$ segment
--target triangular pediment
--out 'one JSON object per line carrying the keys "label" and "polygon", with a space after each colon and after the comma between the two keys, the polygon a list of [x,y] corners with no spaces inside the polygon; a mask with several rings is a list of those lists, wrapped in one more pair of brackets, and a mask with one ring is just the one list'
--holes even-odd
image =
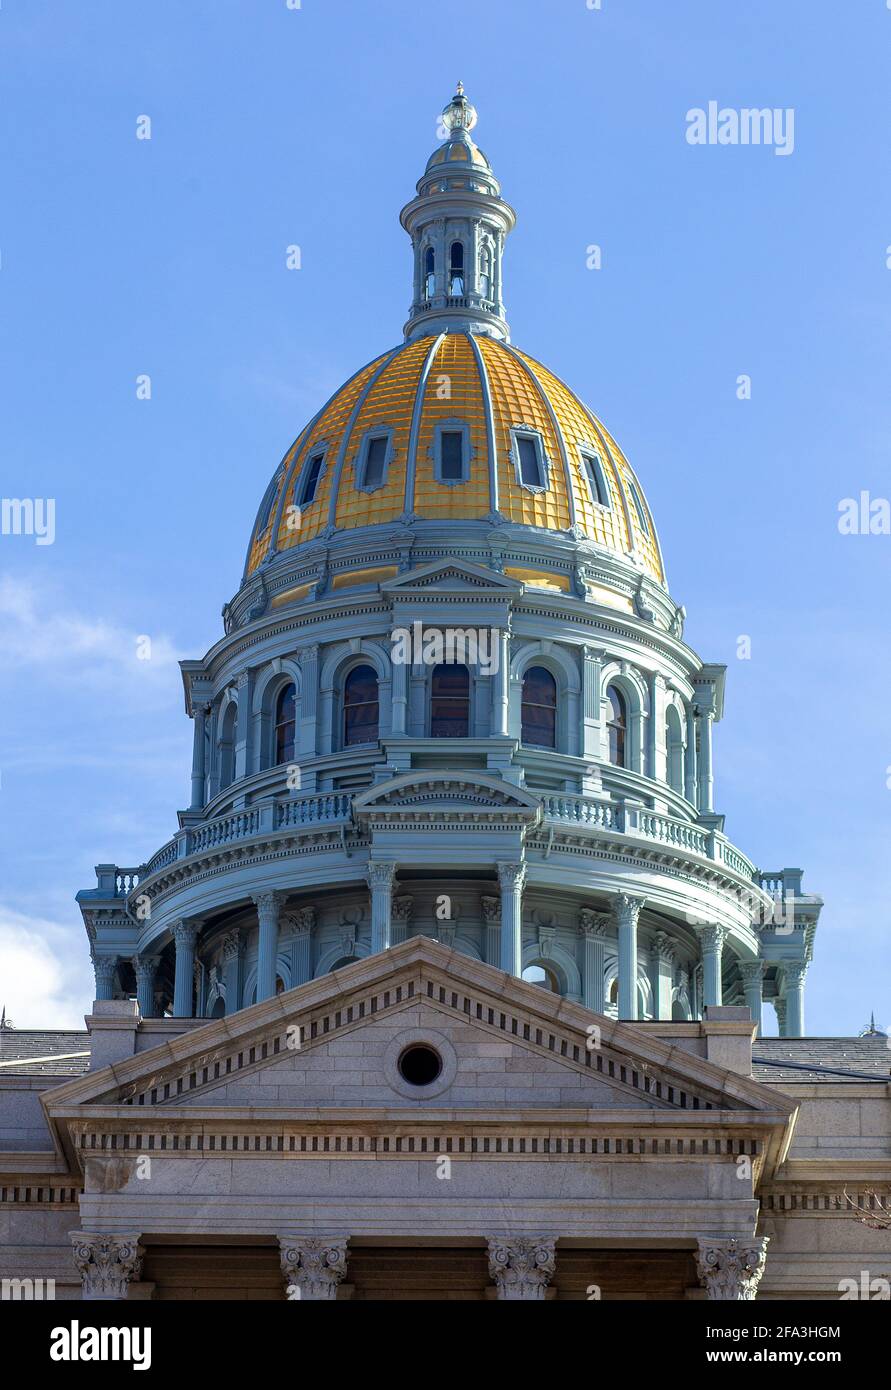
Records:
{"label": "triangular pediment", "polygon": [[[170,1116],[184,1105],[211,1104],[220,1088],[255,1077],[261,1090],[274,1068],[287,1071],[299,1053],[302,1070],[314,1051],[351,1037],[356,1044],[368,1030],[384,1023],[390,1033],[404,1021],[417,1031],[417,1020],[428,1012],[443,1035],[449,1022],[459,1026],[463,1038],[478,1032],[478,1046],[495,1044],[553,1069],[553,1079],[562,1074],[568,1088],[583,1080],[575,1090],[574,1106],[687,1114],[750,1112],[767,1122],[783,1124],[795,1107],[761,1084],[715,1066],[635,1027],[605,1018],[424,937],[416,938],[181,1036],[171,1042],[53,1089],[42,1098],[50,1121],[69,1119],[91,1107],[125,1107],[136,1113],[160,1107]],[[452,1105],[446,1092],[439,1104]],[[329,1104],[338,1105],[336,1090]],[[399,1106],[398,1094],[389,1103]]]}
{"label": "triangular pediment", "polygon": [[489,568],[461,560],[441,560],[422,565],[381,584],[381,591],[396,597],[407,597],[414,593],[429,595],[431,591],[440,592],[445,596],[458,592],[466,597],[474,593],[491,598],[508,598],[522,594],[523,585]]}
{"label": "triangular pediment", "polygon": [[353,814],[360,821],[371,818],[375,820],[434,819],[444,816],[477,822],[496,817],[502,824],[506,818],[534,824],[540,816],[541,806],[539,798],[503,779],[474,772],[417,770],[391,778],[368,789],[354,798]]}

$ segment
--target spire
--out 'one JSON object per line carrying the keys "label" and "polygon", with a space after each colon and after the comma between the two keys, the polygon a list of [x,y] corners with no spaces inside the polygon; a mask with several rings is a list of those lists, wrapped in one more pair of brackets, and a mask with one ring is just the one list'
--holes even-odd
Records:
{"label": "spire", "polygon": [[417,196],[403,208],[399,219],[412,240],[414,267],[412,304],[404,332],[407,341],[432,333],[470,331],[510,340],[502,295],[502,259],[505,238],[515,224],[515,211],[500,197],[500,188],[487,158],[470,137],[479,117],[459,81],[454,95],[442,111],[439,130],[444,139],[431,156],[417,187]]}

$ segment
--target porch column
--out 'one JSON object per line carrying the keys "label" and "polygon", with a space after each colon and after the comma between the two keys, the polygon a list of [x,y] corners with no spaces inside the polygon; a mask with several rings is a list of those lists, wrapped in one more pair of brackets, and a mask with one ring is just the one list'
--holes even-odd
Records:
{"label": "porch column", "polygon": [[158,961],[156,957],[136,956],[133,961],[137,987],[137,1001],[141,1018],[146,1019],[155,1017],[155,1005],[154,990]]}
{"label": "porch column", "polygon": [[551,1238],[512,1238],[490,1237],[488,1241],[489,1273],[497,1288],[498,1300],[544,1300],[546,1287],[555,1270],[555,1240]]}
{"label": "porch column", "polygon": [[198,930],[197,922],[178,921],[173,928],[173,934],[175,946],[175,972],[173,1013],[175,1017],[189,1018],[193,1016],[193,1003],[195,946]]}
{"label": "porch column", "polygon": [[279,910],[282,894],[274,892],[265,892],[252,896],[257,909],[259,930],[255,1002],[260,1002],[274,996],[276,991],[276,974],[279,933]]}
{"label": "porch column", "polygon": [[233,929],[223,938],[222,947],[223,978],[225,986],[225,1014],[229,1015],[239,1010],[243,1003],[244,961],[245,948],[244,933],[238,929]]}
{"label": "porch column", "polygon": [[124,1300],[128,1298],[129,1284],[140,1279],[144,1252],[137,1235],[95,1235],[80,1231],[70,1233],[74,1261],[82,1280],[82,1296],[84,1300]]}
{"label": "porch column", "polygon": [[754,961],[740,962],[739,968],[744,990],[745,1000],[757,1029],[756,1035],[761,1037],[762,1011],[763,965],[761,959]]}
{"label": "porch column", "polygon": [[718,925],[705,925],[697,929],[701,947],[703,970],[703,1006],[720,1006],[722,1002],[722,952],[726,933],[724,928]]}
{"label": "porch column", "polygon": [[497,863],[501,894],[501,969],[516,977],[520,977],[522,973],[522,893],[527,869],[523,862],[515,863]]}
{"label": "porch column", "polygon": [[808,967],[806,962],[785,965],[785,984],[784,995],[786,1003],[786,1037],[804,1037],[804,985]]}
{"label": "porch column", "polygon": [[206,743],[206,723],[209,706],[206,702],[193,706],[193,750],[191,784],[191,810],[199,810],[205,805]]}
{"label": "porch column", "polygon": [[287,1297],[289,1301],[327,1301],[336,1299],[337,1287],[346,1273],[348,1238],[312,1237],[279,1237],[281,1266],[286,1282]]}
{"label": "porch column", "polygon": [[579,910],[579,933],[583,940],[583,1001],[586,1007],[599,1014],[604,1014],[606,1005],[605,988],[605,939],[608,918],[590,908],[584,907]]}
{"label": "porch column", "polygon": [[111,1000],[114,996],[114,986],[117,969],[117,956],[93,956],[93,963],[95,982],[95,1000]]}
{"label": "porch column", "polygon": [[369,862],[367,869],[367,881],[371,891],[371,952],[375,953],[388,949],[391,944],[392,887],[395,878],[396,866],[393,861]]}
{"label": "porch column", "polygon": [[501,904],[499,898],[492,896],[483,896],[480,901],[485,931],[485,963],[500,968],[500,916]]}
{"label": "porch column", "polygon": [[711,1301],[737,1301],[754,1300],[765,1267],[768,1238],[739,1239],[735,1237],[716,1239],[710,1238],[698,1238],[697,1271],[700,1281],[707,1290],[707,1298]]}
{"label": "porch column", "polygon": [[675,956],[674,946],[671,938],[665,932],[657,932],[653,939],[650,958],[650,977],[653,999],[653,1019],[670,1021],[672,1016],[672,997]]}
{"label": "porch column", "polygon": [[636,1020],[638,1016],[637,989],[637,932],[639,915],[645,899],[627,894],[618,894],[615,899],[613,908],[618,930],[618,1016],[620,1020]]}

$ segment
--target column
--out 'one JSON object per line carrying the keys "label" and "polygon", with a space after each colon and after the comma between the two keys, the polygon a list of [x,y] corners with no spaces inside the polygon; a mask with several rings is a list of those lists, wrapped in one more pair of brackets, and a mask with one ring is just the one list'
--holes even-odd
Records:
{"label": "column", "polygon": [[367,869],[367,880],[371,893],[371,952],[375,953],[388,949],[391,943],[391,908],[392,887],[395,877],[396,866],[394,862],[369,862]]}
{"label": "column", "polygon": [[484,896],[480,899],[485,932],[484,957],[486,963],[500,969],[501,956],[500,951],[500,916],[501,904],[499,898],[492,896]]}
{"label": "column", "polygon": [[600,649],[584,645],[583,650],[583,757],[599,760],[603,757],[601,722],[601,708],[600,693],[603,664],[605,653]]}
{"label": "column", "polygon": [[173,934],[175,946],[175,970],[173,1016],[188,1018],[193,1016],[193,1002],[195,947],[198,929],[197,923],[180,921],[173,926]]}
{"label": "column", "polygon": [[512,1238],[490,1237],[488,1241],[489,1273],[497,1288],[498,1300],[544,1300],[546,1288],[555,1270],[555,1240],[551,1238]]}
{"label": "column", "polygon": [[500,952],[502,970],[516,977],[520,977],[522,973],[522,893],[526,872],[525,863],[498,863],[497,867],[501,891]]}
{"label": "column", "polygon": [[155,1005],[154,990],[158,961],[155,957],[136,956],[133,961],[137,987],[137,999],[140,1016],[144,1019],[155,1017]]}
{"label": "column", "polygon": [[780,1037],[788,1036],[786,1020],[787,1016],[786,998],[777,996],[773,1001],[778,1024],[778,1033]]}
{"label": "column", "polygon": [[225,1012],[227,1016],[242,1008],[243,996],[245,940],[242,930],[234,929],[223,938],[222,949],[223,979],[225,986]]}
{"label": "column", "polygon": [[95,979],[95,1000],[113,1000],[117,968],[117,956],[93,956],[93,964]]}
{"label": "column", "polygon": [[714,709],[710,706],[699,709],[699,728],[700,738],[698,791],[699,795],[698,808],[701,813],[714,811],[714,783],[712,765],[712,728],[714,716]]}
{"label": "column", "polygon": [[[392,668],[392,689],[391,693],[392,715],[391,732],[395,735],[405,735],[407,728],[407,690],[408,662],[394,659],[391,664]],[[391,640],[391,653],[395,649]]]}
{"label": "column", "polygon": [[399,895],[392,901],[391,934],[391,945],[398,945],[406,940],[413,913],[414,899],[411,895]]}
{"label": "column", "polygon": [[697,770],[696,747],[696,719],[694,707],[690,703],[687,707],[686,722],[686,740],[684,774],[686,800],[693,805],[697,805]]}
{"label": "column", "polygon": [[739,1301],[754,1300],[765,1267],[768,1237],[745,1239],[731,1237],[726,1239],[698,1238],[697,1271],[700,1281],[707,1290],[707,1298],[711,1301]]}
{"label": "column", "polygon": [[605,941],[608,919],[588,907],[579,910],[579,934],[583,939],[583,1001],[586,1007],[599,1014],[603,1014],[606,1008],[605,985]]}
{"label": "column", "polygon": [[282,895],[275,892],[265,892],[252,896],[257,909],[258,921],[258,948],[255,1003],[275,996],[279,932],[279,909]]}
{"label": "column", "polygon": [[191,810],[200,810],[205,804],[206,739],[206,729],[207,715],[209,707],[206,702],[193,706],[193,752],[191,782]]}
{"label": "column", "polygon": [[718,925],[705,925],[696,929],[700,940],[703,970],[703,1006],[711,1005],[718,1006],[722,1005],[722,952],[726,933],[724,928]]}
{"label": "column", "polygon": [[[647,723],[647,741],[646,772],[651,779],[657,779],[659,774],[657,768],[657,736],[661,711],[661,706],[657,709],[657,674],[653,671],[648,678],[648,699],[649,711]],[[664,779],[664,767],[662,771]]]}
{"label": "column", "polygon": [[645,900],[628,894],[619,894],[614,901],[614,911],[618,934],[618,1016],[620,1020],[636,1020],[638,1016],[637,971],[637,932],[639,915]]}
{"label": "column", "polygon": [[346,1273],[348,1238],[313,1237],[279,1238],[281,1266],[286,1282],[287,1297],[289,1301],[324,1301],[336,1299],[337,1287]]}
{"label": "column", "polygon": [[497,643],[498,665],[492,676],[492,733],[496,735],[506,735],[510,733],[510,634],[505,628],[499,631],[493,630],[492,635],[493,642]]}
{"label": "column", "polygon": [[295,971],[293,983],[295,987],[312,980],[312,933],[316,923],[316,909],[311,906],[305,906],[292,913],[290,919],[295,933],[294,960]]}
{"label": "column", "polygon": [[672,1000],[675,954],[673,941],[665,932],[657,932],[653,939],[650,956],[650,979],[653,997],[653,1019],[670,1021],[672,1016]]}
{"label": "column", "polygon": [[312,644],[301,650],[298,654],[301,673],[301,682],[299,706],[300,727],[299,732],[298,751],[302,758],[315,756],[318,747],[317,726],[319,686],[319,644]]}
{"label": "column", "polygon": [[138,1235],[95,1235],[84,1232],[71,1232],[74,1262],[82,1279],[82,1296],[84,1300],[124,1300],[128,1298],[129,1283],[140,1279],[144,1250],[140,1245]]}
{"label": "column", "polygon": [[804,985],[808,967],[807,963],[786,963],[784,971],[785,981],[784,994],[786,1005],[786,1026],[785,1037],[804,1037]]}
{"label": "column", "polygon": [[248,670],[239,674],[237,685],[237,715],[234,742],[234,780],[241,780],[252,771],[250,737],[252,725],[252,713],[251,709],[253,685],[252,675]]}
{"label": "column", "polygon": [[763,965],[762,960],[739,962],[739,968],[744,990],[745,1000],[757,1029],[756,1035],[761,1037],[762,1009]]}

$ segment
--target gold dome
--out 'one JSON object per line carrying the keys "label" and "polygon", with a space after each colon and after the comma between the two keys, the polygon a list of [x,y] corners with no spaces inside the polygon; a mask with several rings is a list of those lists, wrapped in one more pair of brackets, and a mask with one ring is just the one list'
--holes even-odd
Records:
{"label": "gold dome", "polygon": [[[566,385],[534,359],[495,337],[458,332],[420,337],[374,359],[341,387],[302,432],[283,460],[264,497],[250,543],[246,574],[251,575],[271,554],[310,542],[322,533],[389,523],[411,516],[430,521],[503,519],[510,523],[571,534],[612,552],[663,585],[666,577],[652,516],[636,477],[612,436]],[[437,426],[465,429],[469,455],[465,480],[440,481],[435,459]],[[366,440],[374,435],[387,437],[387,461],[381,482],[373,488],[362,487],[357,474]],[[538,438],[544,470],[540,489],[522,481],[517,462],[518,438],[525,434]],[[311,501],[301,504],[309,469],[318,473]]]}

